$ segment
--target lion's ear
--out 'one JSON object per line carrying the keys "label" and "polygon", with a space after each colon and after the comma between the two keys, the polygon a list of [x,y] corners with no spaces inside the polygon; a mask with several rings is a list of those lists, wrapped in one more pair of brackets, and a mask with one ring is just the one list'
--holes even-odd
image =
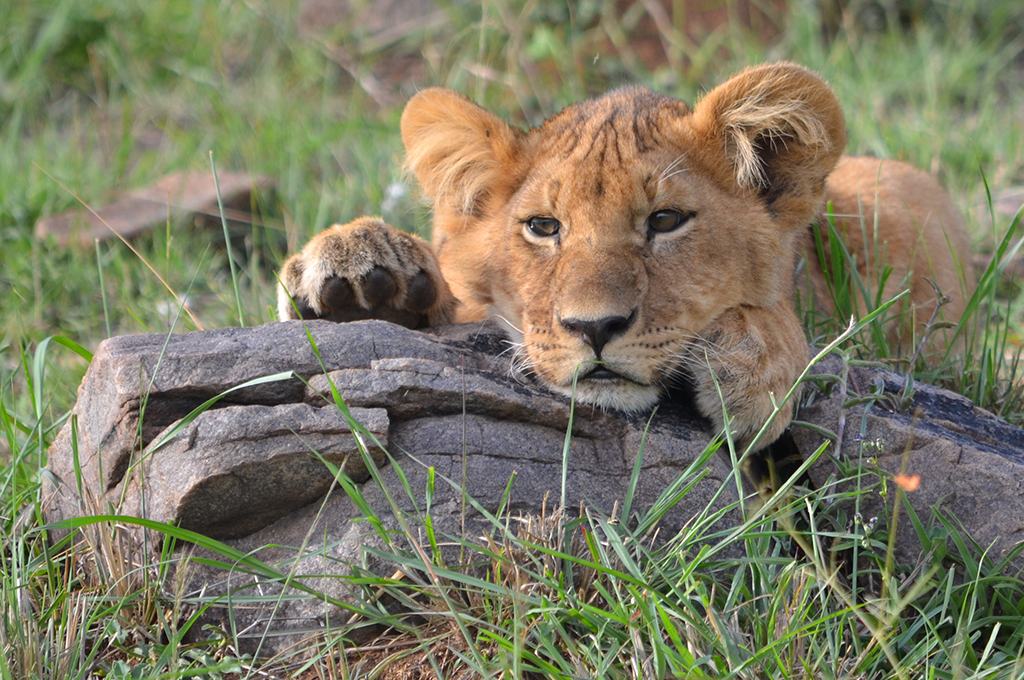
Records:
{"label": "lion's ear", "polygon": [[442,204],[464,214],[474,213],[482,199],[499,184],[508,179],[509,166],[513,161],[521,134],[462,95],[444,88],[429,88],[415,95],[406,106],[401,119],[401,131],[407,154],[406,165],[416,176],[428,197],[436,204]]}
{"label": "lion's ear", "polygon": [[741,188],[756,190],[777,219],[795,227],[806,225],[820,208],[825,180],[842,154],[846,141],[845,124],[840,106],[832,90],[820,77],[803,67],[789,63],[777,63],[747,69],[713,90],[696,105],[690,124],[704,146],[700,153],[714,169],[726,174]]}

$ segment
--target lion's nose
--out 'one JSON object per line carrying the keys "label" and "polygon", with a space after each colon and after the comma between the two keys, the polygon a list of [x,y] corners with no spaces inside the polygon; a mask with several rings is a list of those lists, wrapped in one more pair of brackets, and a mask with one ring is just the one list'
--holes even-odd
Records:
{"label": "lion's nose", "polygon": [[560,319],[560,324],[566,329],[582,338],[594,351],[596,358],[600,359],[602,349],[612,338],[625,332],[633,322],[636,315],[634,310],[628,317],[618,316],[611,316],[593,320],[573,318]]}

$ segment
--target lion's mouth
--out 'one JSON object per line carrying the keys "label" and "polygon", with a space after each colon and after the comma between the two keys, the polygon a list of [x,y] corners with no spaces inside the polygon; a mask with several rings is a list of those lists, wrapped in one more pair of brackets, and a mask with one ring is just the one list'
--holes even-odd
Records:
{"label": "lion's mouth", "polygon": [[608,368],[599,366],[590,371],[587,375],[583,376],[584,380],[607,381],[621,379],[625,377]]}
{"label": "lion's mouth", "polygon": [[596,383],[606,383],[610,384],[626,382],[629,383],[639,383],[635,379],[616,371],[606,365],[595,365],[589,372],[584,375],[580,376],[579,380],[584,381],[590,381]]}
{"label": "lion's mouth", "polygon": [[562,385],[548,385],[556,391],[580,403],[619,411],[632,412],[645,410],[653,406],[660,398],[661,390],[658,386],[642,383],[637,379],[606,365],[597,365],[584,375],[580,375],[575,382]]}

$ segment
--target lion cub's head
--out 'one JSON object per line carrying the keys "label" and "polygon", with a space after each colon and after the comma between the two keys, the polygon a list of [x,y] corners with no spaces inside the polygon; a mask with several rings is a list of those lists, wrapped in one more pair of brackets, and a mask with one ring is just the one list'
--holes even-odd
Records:
{"label": "lion cub's head", "polygon": [[577,399],[587,403],[627,410],[650,407],[681,368],[685,349],[706,326],[730,307],[771,305],[791,295],[795,238],[821,208],[825,180],[845,145],[844,121],[835,95],[817,75],[792,64],[774,64],[746,70],[707,95],[692,111],[683,103],[639,88],[621,89],[569,107],[537,129],[520,132],[453,91],[426,89],[410,101],[401,120],[409,164],[434,206],[434,241],[444,274],[462,303],[462,320],[497,317],[522,344],[531,368],[544,382],[564,393],[570,392],[578,368]]}

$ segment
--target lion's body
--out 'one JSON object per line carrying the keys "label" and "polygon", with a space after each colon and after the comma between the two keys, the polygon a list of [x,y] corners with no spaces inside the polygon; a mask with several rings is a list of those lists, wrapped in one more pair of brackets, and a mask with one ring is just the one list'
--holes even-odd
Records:
{"label": "lion's body", "polygon": [[[909,281],[913,306],[931,311],[936,295],[924,279],[929,276],[958,301],[949,307],[958,317],[967,280],[955,258],[967,248],[965,231],[947,196],[932,179],[903,164],[866,159],[839,159],[845,144],[844,120],[833,93],[819,78],[798,66],[779,64],[748,70],[716,89],[691,111],[685,104],[641,89],[624,89],[570,107],[539,128],[521,133],[452,91],[432,88],[415,96],[401,119],[409,165],[434,205],[433,248],[441,274],[421,246],[397,244],[391,227],[367,219],[323,232],[285,266],[281,280],[309,317],[353,318],[345,305],[385,319],[397,309],[414,312],[424,324],[495,318],[505,324],[524,365],[555,390],[602,407],[636,410],[652,407],[669,384],[683,376],[694,383],[698,409],[721,425],[723,399],[741,443],[749,443],[808,363],[808,347],[794,308],[794,273],[806,247],[813,246],[812,225],[823,222],[826,191],[851,252],[866,253],[877,242],[886,243],[886,263],[897,268],[888,285]],[[828,305],[827,289],[815,256],[807,270],[822,307]],[[788,403],[758,445],[772,442],[793,416]],[[331,256],[367,239],[376,243],[370,257]],[[374,280],[384,280],[386,295],[352,295],[352,287],[380,288]],[[295,316],[285,294],[280,311],[282,318]],[[867,277],[873,274],[870,258],[857,255]],[[429,294],[409,297],[425,283]]]}
{"label": "lion's body", "polygon": [[[834,223],[850,252],[857,254],[861,277],[867,281],[876,281],[883,266],[893,269],[886,280],[881,299],[888,300],[907,287],[910,291],[910,308],[906,316],[907,324],[894,326],[891,334],[895,342],[904,344],[913,337],[908,324],[921,325],[934,310],[936,295],[927,279],[931,279],[950,300],[943,308],[944,319],[955,321],[961,317],[968,295],[973,291],[974,283],[968,257],[970,242],[962,219],[949,196],[933,178],[905,163],[867,158],[843,157],[830,176],[826,188],[826,200],[832,207]],[[828,301],[821,268],[811,268],[816,285],[815,297],[820,301]],[[809,254],[814,252],[813,239],[809,230],[804,245]],[[812,255],[808,260],[815,266],[820,260]],[[823,228],[827,223],[824,218],[817,222]],[[874,228],[877,220],[879,227],[876,239]]]}

